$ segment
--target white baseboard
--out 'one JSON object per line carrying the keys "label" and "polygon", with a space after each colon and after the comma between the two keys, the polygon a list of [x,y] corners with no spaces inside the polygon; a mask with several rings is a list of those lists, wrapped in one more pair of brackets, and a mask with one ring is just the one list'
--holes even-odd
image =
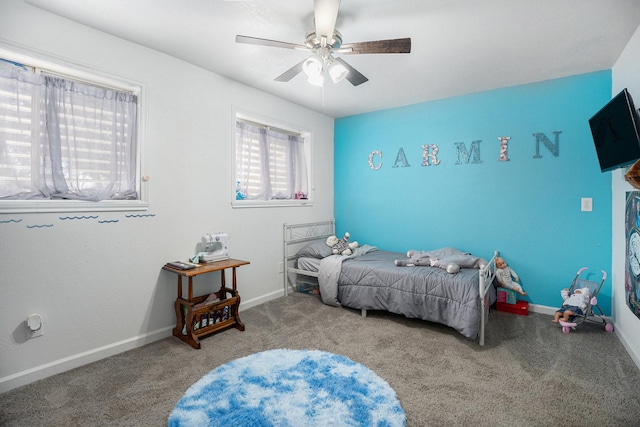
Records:
{"label": "white baseboard", "polygon": [[269,301],[284,296],[284,290],[277,290],[279,291],[272,292],[268,294],[249,300],[241,299],[239,310],[240,311],[254,307]]}
{"label": "white baseboard", "polygon": [[[131,350],[156,341],[172,336],[172,330],[174,326],[169,327],[145,334],[134,337],[118,342],[92,350],[77,354],[4,377],[0,379],[0,393],[2,393],[33,382],[103,359],[126,351]],[[240,310],[247,309],[261,304],[284,295],[284,291],[280,290],[247,301],[243,300],[241,302]]]}
{"label": "white baseboard", "polygon": [[42,365],[20,372],[11,375],[6,377],[0,378],[0,393],[67,371],[114,355],[136,348],[167,337],[172,335],[173,325],[156,331],[134,337],[102,347],[77,354]]}
{"label": "white baseboard", "polygon": [[554,315],[554,314],[558,309],[558,307],[553,307],[534,304],[529,304],[529,311],[543,314]]}
{"label": "white baseboard", "polygon": [[634,350],[627,339],[627,336],[617,328],[614,323],[614,331],[616,335],[631,358],[640,370],[640,355],[636,354]]}

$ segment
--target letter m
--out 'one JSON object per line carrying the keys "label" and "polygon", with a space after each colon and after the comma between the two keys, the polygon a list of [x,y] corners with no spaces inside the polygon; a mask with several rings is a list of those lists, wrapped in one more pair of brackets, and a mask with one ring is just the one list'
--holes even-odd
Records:
{"label": "letter m", "polygon": [[472,164],[482,163],[480,156],[480,144],[481,140],[476,140],[471,143],[471,153],[467,152],[466,146],[464,142],[459,142],[455,143],[457,150],[456,160],[455,164],[457,165],[462,164],[461,159],[462,158],[467,165],[473,153],[473,157]]}

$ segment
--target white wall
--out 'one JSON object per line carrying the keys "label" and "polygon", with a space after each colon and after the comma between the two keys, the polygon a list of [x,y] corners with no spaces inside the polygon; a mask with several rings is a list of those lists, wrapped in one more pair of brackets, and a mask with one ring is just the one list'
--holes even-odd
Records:
{"label": "white wall", "polygon": [[[133,219],[122,213],[99,212],[100,219],[118,219],[114,223],[100,224],[95,220],[62,221],[59,214],[0,214],[0,302],[0,393],[23,384],[171,335],[175,319],[176,276],[160,270],[165,262],[194,256],[196,243],[205,232],[223,230],[231,235],[232,257],[249,260],[251,264],[238,270],[239,291],[245,308],[282,295],[282,277],[277,268],[281,253],[282,223],[330,219],[333,213],[333,119],[226,79],[176,59],[74,23],[15,0],[1,0],[0,5],[0,46],[24,48],[43,56],[104,71],[144,83],[146,90],[145,106],[148,158],[142,175],[149,175],[150,217]],[[230,208],[231,178],[232,107],[239,107],[313,131],[315,200],[314,207],[243,209]],[[33,339],[25,339],[25,320],[30,313],[40,313],[44,322],[44,336]],[[205,293],[207,282],[200,276],[195,282],[197,292]],[[38,224],[55,224],[46,228],[26,228]],[[19,218],[21,222],[1,222]]]}
{"label": "white wall", "polygon": [[[612,172],[612,278],[613,310],[614,324],[617,334],[636,364],[640,367],[640,320],[630,310],[627,306],[625,300],[624,282],[625,278],[625,200],[626,192],[636,190],[624,180],[625,169],[619,169]],[[640,26],[621,55],[612,70],[612,95],[616,94],[626,87],[634,98],[637,108],[640,100]]]}

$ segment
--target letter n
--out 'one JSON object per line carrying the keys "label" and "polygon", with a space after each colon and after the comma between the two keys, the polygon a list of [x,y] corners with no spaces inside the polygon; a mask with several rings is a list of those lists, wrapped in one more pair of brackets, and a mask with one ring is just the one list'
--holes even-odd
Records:
{"label": "letter n", "polygon": [[555,143],[551,142],[544,133],[534,133],[533,135],[536,141],[535,152],[537,153],[532,157],[536,158],[540,158],[542,157],[539,152],[540,144],[541,143],[552,153],[554,157],[559,157],[559,135],[562,131],[555,131],[553,133],[555,137]]}

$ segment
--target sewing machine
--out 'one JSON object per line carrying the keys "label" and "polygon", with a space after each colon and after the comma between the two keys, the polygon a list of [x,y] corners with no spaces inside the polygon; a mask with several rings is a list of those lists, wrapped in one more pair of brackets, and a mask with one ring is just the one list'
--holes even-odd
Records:
{"label": "sewing machine", "polygon": [[203,234],[201,243],[202,245],[202,251],[197,254],[195,258],[199,258],[195,262],[205,263],[217,261],[225,260],[230,258],[230,238],[226,233],[218,232]]}

